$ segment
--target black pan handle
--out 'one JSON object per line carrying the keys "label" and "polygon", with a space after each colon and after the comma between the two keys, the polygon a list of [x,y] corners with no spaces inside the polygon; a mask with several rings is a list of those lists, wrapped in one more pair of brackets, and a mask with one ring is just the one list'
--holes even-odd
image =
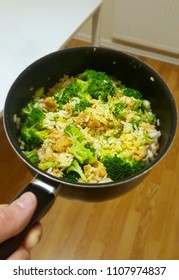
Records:
{"label": "black pan handle", "polygon": [[28,225],[17,235],[5,241],[0,244],[0,260],[4,260],[6,259],[19,247],[26,235],[36,222],[38,222],[47,212],[51,207],[53,204],[60,187],[59,183],[46,178],[40,175],[37,175],[34,180],[27,185],[12,201],[13,201],[19,197],[24,193],[29,191],[35,194],[37,198],[37,206],[35,211]]}

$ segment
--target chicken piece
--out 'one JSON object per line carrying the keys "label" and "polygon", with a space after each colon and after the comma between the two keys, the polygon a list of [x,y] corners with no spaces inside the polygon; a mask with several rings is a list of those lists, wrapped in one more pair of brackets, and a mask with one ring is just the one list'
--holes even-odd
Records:
{"label": "chicken piece", "polygon": [[83,170],[84,168],[84,174],[88,180],[88,181],[92,179],[93,177],[93,172],[94,168],[89,164],[85,165],[84,164]]}
{"label": "chicken piece", "polygon": [[106,170],[104,166],[101,162],[97,161],[98,162],[93,163],[93,165],[88,164],[84,166],[84,173],[89,183],[90,182],[100,182],[102,178],[104,178],[107,174],[106,175]]}
{"label": "chicken piece", "polygon": [[105,167],[101,162],[97,161],[96,162],[95,161],[93,165],[96,169],[97,167],[97,175],[100,177],[104,177],[106,174],[106,168]]}
{"label": "chicken piece", "polygon": [[76,122],[75,120],[74,125],[81,125],[82,127],[86,127],[86,124],[89,119],[89,117],[85,112],[81,112],[76,119]]}
{"label": "chicken piece", "polygon": [[70,139],[66,134],[62,133],[61,134],[61,135],[58,139],[57,137],[55,143],[52,144],[52,146],[53,150],[59,153],[65,152],[67,148],[71,146],[72,144],[71,140]]}
{"label": "chicken piece", "polygon": [[56,128],[52,128],[54,129],[51,129],[49,134],[48,137],[50,139],[54,140],[60,138],[62,136],[62,132],[59,132]]}
{"label": "chicken piece", "polygon": [[83,113],[80,113],[74,124],[77,125],[79,124],[80,125],[83,127],[88,127],[92,129],[95,129],[101,127],[102,124],[101,123],[92,113],[88,113],[88,114],[85,112],[81,112]]}
{"label": "chicken piece", "polygon": [[44,99],[44,103],[47,111],[52,112],[56,112],[57,110],[57,105],[52,97],[47,97]]}
{"label": "chicken piece", "polygon": [[70,102],[68,103],[66,103],[66,104],[62,106],[62,109],[68,113],[66,114],[70,114],[68,115],[72,114],[72,103]]}
{"label": "chicken piece", "polygon": [[100,121],[96,119],[93,115],[91,115],[89,120],[86,125],[88,127],[92,129],[94,129],[100,127],[101,125]]}
{"label": "chicken piece", "polygon": [[59,178],[62,178],[63,176],[62,170],[61,170],[57,168],[56,169],[52,169],[50,173],[55,176]]}
{"label": "chicken piece", "polygon": [[146,146],[140,146],[137,151],[136,151],[134,155],[134,159],[139,160],[141,160],[145,158],[147,154],[147,150]]}

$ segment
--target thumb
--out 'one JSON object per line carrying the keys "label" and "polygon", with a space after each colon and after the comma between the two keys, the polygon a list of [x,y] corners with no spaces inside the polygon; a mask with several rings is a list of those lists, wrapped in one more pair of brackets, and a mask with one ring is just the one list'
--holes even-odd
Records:
{"label": "thumb", "polygon": [[0,242],[2,242],[16,235],[23,230],[23,228],[27,225],[31,218],[35,210],[37,205],[37,201],[36,197],[33,193],[29,192],[25,192],[21,197],[16,200],[11,204],[7,206],[8,205],[1,205],[0,208]]}

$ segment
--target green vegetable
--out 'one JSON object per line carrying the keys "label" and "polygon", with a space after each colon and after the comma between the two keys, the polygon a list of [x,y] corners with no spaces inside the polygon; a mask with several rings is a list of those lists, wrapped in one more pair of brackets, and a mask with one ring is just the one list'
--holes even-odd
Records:
{"label": "green vegetable", "polygon": [[39,163],[39,158],[37,153],[37,149],[34,149],[30,151],[24,151],[24,153],[27,158],[31,163],[35,164]]}
{"label": "green vegetable", "polygon": [[24,126],[27,127],[32,127],[32,126],[37,129],[42,129],[43,127],[43,123],[45,116],[45,114],[41,109],[37,108],[34,107],[36,103],[35,101],[30,101],[26,106],[22,108],[20,116],[21,116],[23,123]]}
{"label": "green vegetable", "polygon": [[78,113],[85,110],[86,108],[91,106],[90,105],[89,100],[92,98],[96,99],[100,99],[105,102],[107,102],[108,98],[108,96],[114,96],[116,92],[113,85],[113,81],[111,79],[106,73],[98,71],[88,69],[77,76],[75,80],[66,86],[66,87],[59,90],[55,93],[55,98],[60,108],[65,104],[71,101],[75,98],[79,98],[79,100],[73,109],[73,113]]}
{"label": "green vegetable", "polygon": [[85,99],[89,98],[89,96],[86,91],[87,86],[86,82],[81,81],[77,79],[76,80],[67,85],[66,87],[59,90],[55,93],[55,98],[58,104],[61,106],[71,101],[75,98],[79,98],[82,101],[88,101]]}
{"label": "green vegetable", "polygon": [[55,96],[56,100],[59,105],[63,105],[67,103],[74,97],[78,97],[79,89],[78,91],[78,86],[76,82],[74,82],[69,84],[64,88],[63,88],[55,94]]}
{"label": "green vegetable", "polygon": [[[121,83],[118,79],[110,76],[104,72],[88,69],[73,77],[65,76],[51,88],[46,93],[44,86],[37,89],[32,98],[22,109],[18,117],[15,116],[14,121],[18,127],[20,147],[29,161],[39,167],[39,168],[67,181],[76,183],[80,182],[89,183],[97,183],[101,180],[113,181],[125,179],[141,171],[148,162],[148,157],[142,152],[139,158],[141,161],[130,158],[135,157],[137,150],[141,145],[145,145],[147,151],[153,148],[153,143],[158,150],[158,142],[150,136],[157,131],[156,125],[156,116],[151,109],[150,102],[142,99],[142,93],[135,89],[127,87]],[[154,148],[153,158],[156,155]]]}
{"label": "green vegetable", "polygon": [[79,127],[71,125],[70,125],[66,127],[64,131],[69,137],[70,135],[70,137],[72,141],[72,142],[77,141],[81,142],[82,141],[84,140],[84,135],[80,129]]}
{"label": "green vegetable", "polygon": [[95,154],[97,157],[96,152],[96,151],[92,144],[93,143],[87,142],[84,146],[88,149],[90,149],[94,156]]}
{"label": "green vegetable", "polygon": [[73,114],[79,114],[80,112],[85,110],[86,108],[91,106],[89,102],[87,100],[83,99],[82,98],[78,104],[77,102],[73,109]]}
{"label": "green vegetable", "polygon": [[136,99],[142,99],[142,93],[139,91],[132,88],[126,87],[121,86],[123,87],[121,87],[123,95],[135,98]]}
{"label": "green vegetable", "polygon": [[44,92],[44,87],[41,87],[36,90],[33,98],[35,99],[39,99],[45,97]]}
{"label": "green vegetable", "polygon": [[81,177],[81,178],[85,183],[86,179],[86,178],[82,169],[77,160],[73,160],[71,165],[69,166],[65,172],[63,178],[64,176],[64,179],[69,181],[76,182],[80,179],[78,178]]}
{"label": "green vegetable", "polygon": [[49,169],[50,168],[56,168],[57,166],[58,165],[54,162],[48,161],[50,162],[46,162],[40,163],[39,162],[38,167],[44,171]]}
{"label": "green vegetable", "polygon": [[38,129],[42,129],[43,127],[43,121],[45,117],[45,115],[43,111],[41,109],[37,108],[33,108],[31,112],[27,115],[25,122],[25,124],[28,128],[29,127],[33,126]]}
{"label": "green vegetable", "polygon": [[107,102],[108,98],[108,96],[114,96],[116,92],[115,91],[112,80],[111,79],[105,72],[97,71],[89,69],[78,75],[78,79],[82,79],[82,80],[87,82],[88,86],[87,85],[86,91],[95,99],[100,99],[105,102]]}
{"label": "green vegetable", "polygon": [[33,100],[29,102],[21,109],[20,115],[23,119],[27,117],[32,111],[34,108],[34,106],[36,102]]}
{"label": "green vegetable", "polygon": [[88,163],[92,163],[96,161],[96,156],[91,150],[91,149],[86,148],[81,142],[84,138],[83,134],[82,133],[78,127],[74,126],[67,126],[64,131],[70,137],[72,141],[72,146],[68,149],[70,149],[70,151],[74,156],[81,164]]}
{"label": "green vegetable", "polygon": [[146,110],[145,109],[144,105],[143,104],[143,100],[137,99],[135,100],[135,104],[133,108],[133,109],[138,115],[139,116],[143,116],[144,115]]}
{"label": "green vegetable", "polygon": [[148,120],[150,124],[153,124],[156,120],[156,114],[148,114]]}
{"label": "green vegetable", "polygon": [[129,159],[121,158],[115,155],[116,156],[107,155],[101,160],[103,164],[106,168],[108,175],[114,181],[123,179],[128,177],[142,170],[145,166],[145,165],[143,162],[135,160],[136,159]]}
{"label": "green vegetable", "polygon": [[115,117],[119,117],[122,111],[125,109],[126,105],[124,102],[122,102],[114,104],[114,108],[113,113]]}
{"label": "green vegetable", "polygon": [[47,130],[43,130],[39,131],[35,128],[32,126],[33,127],[28,127],[25,122],[23,125],[20,130],[20,134],[21,138],[24,142],[25,144],[25,148],[26,150],[30,150],[35,148],[39,146],[48,136],[48,132]]}
{"label": "green vegetable", "polygon": [[71,171],[67,173],[67,170],[64,170],[63,175],[63,179],[69,182],[74,183],[78,183],[80,177],[78,173],[74,171]]}
{"label": "green vegetable", "polygon": [[21,111],[22,125],[21,123],[20,134],[21,138],[25,144],[25,149],[27,150],[31,150],[37,147],[48,137],[48,133],[47,130],[43,128],[43,122],[45,118],[45,114],[41,109],[34,107],[36,103],[36,101],[30,101]]}

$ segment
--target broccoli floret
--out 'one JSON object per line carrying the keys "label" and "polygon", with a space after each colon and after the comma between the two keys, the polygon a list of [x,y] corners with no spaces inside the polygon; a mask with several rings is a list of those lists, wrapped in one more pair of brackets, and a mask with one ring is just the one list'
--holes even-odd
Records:
{"label": "broccoli floret", "polygon": [[73,143],[76,139],[77,140],[80,142],[84,140],[84,136],[82,132],[79,127],[72,125],[68,125],[64,130],[65,133],[69,136],[70,136],[70,137]]}
{"label": "broccoli floret", "polygon": [[76,103],[74,108],[73,109],[73,113],[78,114],[86,109],[86,108],[91,106],[89,102],[87,100],[83,99],[81,99],[79,103]]}
{"label": "broccoli floret", "polygon": [[70,148],[71,153],[74,155],[74,156],[81,164],[86,163],[92,163],[96,161],[96,155],[89,149],[84,146],[81,142],[83,139],[84,141],[84,136],[80,129],[78,127],[74,126],[70,125],[72,126],[67,126],[64,131],[70,137],[72,141],[72,145]]}
{"label": "broccoli floret", "polygon": [[42,124],[42,123],[45,117],[45,113],[39,108],[35,108],[36,100],[35,102],[34,100],[29,102],[21,109],[20,116],[21,117],[23,122],[27,122],[26,123],[27,126],[31,126],[35,124],[37,126],[43,125]]}
{"label": "broccoli floret", "polygon": [[43,121],[45,117],[45,114],[41,109],[37,108],[33,108],[32,110],[27,116],[24,122],[27,127],[29,127],[33,126],[37,129],[42,129],[43,127]]}
{"label": "broccoli floret", "polygon": [[133,110],[139,112],[137,113],[143,114],[145,110],[145,108],[143,104],[143,100],[137,99],[135,101],[135,106],[134,104]]}
{"label": "broccoli floret", "polygon": [[87,91],[88,83],[83,81],[79,79],[76,79],[75,81],[69,84],[64,88],[60,89],[55,95],[56,100],[60,108],[65,104],[71,101],[75,98],[78,98],[79,100],[78,104],[77,102],[73,109],[73,113],[78,113],[84,110],[91,105],[90,104],[88,101],[91,97],[88,93]]}
{"label": "broccoli floret", "polygon": [[39,163],[39,158],[37,153],[37,149],[34,149],[30,151],[24,151],[24,154],[31,163],[35,164]]}
{"label": "broccoli floret", "polygon": [[66,169],[63,173],[63,179],[69,182],[74,183],[78,183],[78,181],[80,177],[78,173],[74,171],[71,171],[67,173],[67,171]]}
{"label": "broccoli floret", "polygon": [[72,179],[74,182],[74,179],[78,181],[78,180],[80,176],[82,180],[85,181],[87,180],[82,169],[77,160],[73,160],[72,163],[67,169],[65,173],[64,179],[65,177],[65,179],[70,181]]}
{"label": "broccoli floret", "polygon": [[90,93],[89,95],[87,90],[88,88],[88,83],[85,81],[78,79],[76,81],[77,86],[78,84],[78,89],[77,98],[79,98],[79,102],[76,103],[73,109],[73,113],[78,114],[82,111],[84,111],[86,108],[91,106],[88,100],[92,99],[91,98]]}
{"label": "broccoli floret", "polygon": [[76,141],[75,141],[70,148],[71,153],[75,156],[74,157],[82,164],[85,163],[92,163],[96,161],[96,157],[94,155],[91,151],[91,150],[84,147],[84,145]]}
{"label": "broccoli floret", "polygon": [[132,97],[136,99],[141,99],[142,101],[142,93],[140,91],[127,87],[123,87],[123,86],[119,88],[122,90],[122,94],[126,96]]}
{"label": "broccoli floret", "polygon": [[26,118],[32,111],[34,108],[34,106],[36,102],[33,100],[29,102],[21,109],[20,115],[22,118]]}
{"label": "broccoli floret", "polygon": [[105,167],[108,175],[113,181],[120,180],[121,180],[130,176],[138,172],[144,168],[145,167],[145,163],[142,162],[134,159],[129,159],[121,158],[115,155],[116,156],[107,155],[101,160]]}
{"label": "broccoli floret", "polygon": [[78,86],[76,82],[74,82],[69,84],[64,88],[60,90],[60,91],[56,93],[55,97],[57,101],[57,103],[63,105],[69,102],[73,97],[77,97],[78,95],[78,90],[79,92]]}
{"label": "broccoli floret", "polygon": [[44,87],[42,87],[38,88],[35,92],[35,93],[33,97],[35,99],[39,99],[45,97],[44,91]]}
{"label": "broccoli floret", "polygon": [[148,133],[144,133],[143,135],[144,137],[145,143],[151,144],[153,141],[154,140],[150,138]]}
{"label": "broccoli floret", "polygon": [[77,76],[75,81],[69,84],[64,88],[61,89],[56,92],[55,96],[57,103],[61,106],[71,101],[74,97],[78,97],[81,101],[80,108],[79,106],[80,111],[83,111],[85,108],[90,106],[90,103],[88,102],[89,98],[100,99],[105,102],[107,102],[108,96],[114,96],[116,92],[115,91],[111,78],[104,72],[97,71],[88,69],[82,73]]}
{"label": "broccoli floret", "polygon": [[75,81],[69,84],[64,88],[63,88],[56,92],[55,97],[57,101],[58,104],[62,104],[63,105],[67,103],[75,97],[82,99],[84,98],[84,91],[82,85],[83,84],[78,82],[80,81],[76,80]]}
{"label": "broccoli floret", "polygon": [[84,146],[86,146],[84,147],[90,150],[93,154],[95,157],[96,159],[97,157],[97,155],[96,150],[91,142],[86,143]]}
{"label": "broccoli floret", "polygon": [[120,103],[116,103],[114,106],[114,108],[113,113],[115,117],[116,117],[120,116],[121,112],[125,109],[126,105],[124,102],[118,102]]}
{"label": "broccoli floret", "polygon": [[156,119],[156,114],[152,113],[154,114],[150,113],[152,114],[148,114],[148,120],[150,124],[151,124],[155,123]]}
{"label": "broccoli floret", "polygon": [[79,79],[77,76],[76,83],[78,87],[79,93],[78,93],[80,98],[81,97],[83,96],[81,95],[86,95],[88,87],[88,82],[83,80],[84,79]]}
{"label": "broccoli floret", "polygon": [[114,96],[116,92],[115,91],[111,78],[104,72],[88,69],[82,73],[78,75],[78,79],[80,79],[87,82],[88,86],[86,90],[87,90],[90,95],[95,99],[100,99],[105,102],[107,102],[108,98],[108,96]]}
{"label": "broccoli floret", "polygon": [[20,130],[20,134],[21,138],[25,144],[26,151],[27,150],[32,150],[32,149],[37,147],[46,139],[48,135],[47,130],[43,129],[43,122],[45,117],[45,113],[39,108],[34,108],[34,104],[36,104],[36,102],[29,102],[22,110],[21,112],[22,122]]}
{"label": "broccoli floret", "polygon": [[49,169],[50,168],[56,168],[57,166],[58,165],[54,162],[48,161],[50,162],[47,162],[39,163],[38,166],[40,169],[44,171]]}
{"label": "broccoli floret", "polygon": [[48,136],[48,132],[47,130],[43,130],[39,131],[32,126],[33,127],[29,127],[25,124],[21,127],[20,131],[20,135],[22,140],[25,144],[25,147],[27,150],[31,150],[39,146]]}

